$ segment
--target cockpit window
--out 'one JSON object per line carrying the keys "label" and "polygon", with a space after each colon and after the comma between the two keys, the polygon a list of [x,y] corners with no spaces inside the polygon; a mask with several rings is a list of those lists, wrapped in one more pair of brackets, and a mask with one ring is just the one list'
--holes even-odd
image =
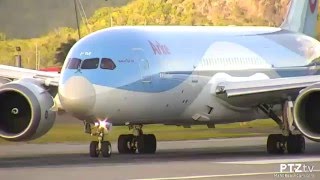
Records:
{"label": "cockpit window", "polygon": [[69,61],[68,65],[68,69],[78,69],[81,63],[81,60],[77,58],[70,58]]}
{"label": "cockpit window", "polygon": [[81,69],[97,69],[99,65],[99,58],[90,58],[92,59],[87,59],[83,60],[82,64],[81,65]]}
{"label": "cockpit window", "polygon": [[114,70],[116,67],[115,63],[110,59],[108,58],[102,58],[100,66],[101,69],[105,69]]}

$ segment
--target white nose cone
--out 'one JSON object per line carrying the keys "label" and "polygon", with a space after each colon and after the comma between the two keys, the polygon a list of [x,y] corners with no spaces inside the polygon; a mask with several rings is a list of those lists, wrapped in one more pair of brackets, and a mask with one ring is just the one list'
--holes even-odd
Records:
{"label": "white nose cone", "polygon": [[69,112],[79,114],[86,115],[90,113],[94,105],[96,100],[96,96],[94,88],[90,82],[85,78],[81,76],[74,76],[69,79],[62,85],[59,86],[59,97],[62,105],[65,110]]}

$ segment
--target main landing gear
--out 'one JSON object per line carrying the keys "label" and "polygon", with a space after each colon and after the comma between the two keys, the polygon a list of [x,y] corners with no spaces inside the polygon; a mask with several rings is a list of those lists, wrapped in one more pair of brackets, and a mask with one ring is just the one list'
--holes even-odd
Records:
{"label": "main landing gear", "polygon": [[292,111],[293,107],[293,102],[291,101],[287,101],[283,104],[282,111],[282,119],[281,119],[273,112],[271,107],[267,105],[261,105],[258,107],[277,123],[282,131],[282,134],[272,134],[268,136],[267,143],[267,152],[270,154],[282,154],[286,151],[290,154],[299,154],[304,153],[305,149],[305,141],[304,136],[299,133],[295,133],[295,128],[293,124],[293,115]]}
{"label": "main landing gear", "polygon": [[120,154],[132,154],[137,152],[141,154],[152,154],[156,152],[157,143],[156,141],[156,137],[152,134],[143,134],[142,127],[142,125],[129,125],[129,130],[133,129],[133,134],[130,134],[120,135],[118,139],[118,150]]}
{"label": "main landing gear", "polygon": [[90,157],[98,157],[101,153],[102,157],[110,157],[112,152],[111,143],[108,141],[104,141],[104,137],[109,131],[109,127],[107,122],[105,121],[99,121],[99,122],[95,124],[96,129],[93,133],[91,127],[90,123],[84,122],[85,128],[85,132],[89,134],[91,134],[91,136],[96,136],[98,137],[98,141],[91,141],[90,145],[89,150]]}
{"label": "main landing gear", "polygon": [[285,136],[281,134],[270,134],[267,141],[267,152],[270,154],[283,154],[286,149],[288,153],[291,154],[296,154],[303,153],[305,149],[305,140],[303,136],[301,134]]}

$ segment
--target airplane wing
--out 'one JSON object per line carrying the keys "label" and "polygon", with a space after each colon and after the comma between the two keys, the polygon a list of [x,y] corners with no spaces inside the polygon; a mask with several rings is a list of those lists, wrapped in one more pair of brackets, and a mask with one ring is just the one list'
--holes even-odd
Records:
{"label": "airplane wing", "polygon": [[249,107],[256,106],[260,104],[277,104],[282,102],[290,97],[292,101],[298,96],[301,90],[307,87],[320,82],[320,75],[314,75],[310,76],[294,77],[273,79],[259,80],[246,81],[238,82],[222,82],[217,85],[214,92],[210,92],[231,104],[237,106],[245,107]]}
{"label": "airplane wing", "polygon": [[59,83],[60,74],[58,73],[51,72],[47,72],[35,70],[28,69],[24,68],[14,67],[12,66],[0,65],[0,78],[3,78],[11,80],[15,80],[23,78],[32,78],[37,80],[42,83],[46,86],[52,86],[57,87]]}

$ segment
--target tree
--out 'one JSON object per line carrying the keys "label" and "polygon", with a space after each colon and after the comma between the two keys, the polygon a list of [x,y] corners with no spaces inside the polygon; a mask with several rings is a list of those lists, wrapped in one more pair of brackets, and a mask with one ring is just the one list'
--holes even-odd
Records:
{"label": "tree", "polygon": [[58,63],[63,64],[66,58],[68,53],[72,47],[77,41],[74,39],[68,39],[67,42],[65,42],[61,43],[59,47],[56,50],[55,59],[56,63]]}
{"label": "tree", "polygon": [[[230,1],[222,0],[120,0],[130,2],[126,6],[118,7],[104,7],[96,11],[88,20],[89,27],[92,32],[109,27],[113,21],[113,25],[158,25],[162,24],[183,25],[226,25],[230,24],[243,25],[270,25],[279,24],[276,19],[280,22],[286,10],[288,0],[272,0],[272,3],[268,2],[271,0],[234,0]],[[31,68],[35,67],[35,62],[36,56],[35,49],[40,52],[41,66],[45,66],[63,64],[68,53],[76,41],[77,35],[77,31],[70,28],[59,28],[39,38],[22,40],[16,39],[8,39],[4,33],[0,33],[0,63],[13,65],[13,56],[16,52],[14,47],[19,46],[24,50],[20,53],[27,63],[23,63]],[[90,33],[86,28],[85,23],[80,27],[82,35]],[[318,30],[318,39],[320,39],[320,35]],[[115,2],[121,2],[119,1],[110,1],[110,3]]]}
{"label": "tree", "polygon": [[5,41],[6,39],[6,35],[4,33],[0,32],[0,41]]}

